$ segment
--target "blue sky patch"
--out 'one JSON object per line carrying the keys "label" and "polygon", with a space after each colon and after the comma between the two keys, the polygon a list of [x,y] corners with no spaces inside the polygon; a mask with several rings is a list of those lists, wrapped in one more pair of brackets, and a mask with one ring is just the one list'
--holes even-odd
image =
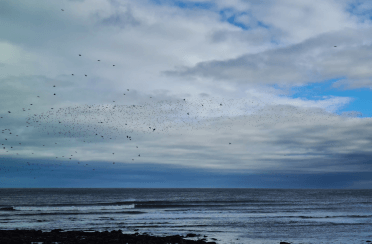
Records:
{"label": "blue sky patch", "polygon": [[171,5],[176,6],[180,8],[187,9],[210,9],[216,5],[211,2],[191,2],[177,1],[173,1],[155,0],[150,0],[154,3],[158,5]]}
{"label": "blue sky patch", "polygon": [[219,13],[221,17],[221,21],[230,23],[231,24],[236,26],[245,30],[247,30],[250,28],[242,23],[236,21],[236,17],[243,15],[244,15],[248,14],[243,12],[238,14],[233,11],[233,9],[227,8],[229,9],[224,9],[220,11],[219,12]]}
{"label": "blue sky patch", "polygon": [[350,90],[346,90],[339,88],[332,87],[333,84],[338,81],[344,78],[339,78],[335,79],[331,79],[323,82],[315,83],[311,83],[305,86],[290,88],[293,93],[290,97],[293,98],[298,98],[310,100],[323,100],[332,96],[339,97],[347,97],[355,99],[338,111],[337,114],[341,114],[343,112],[354,111],[358,111],[362,113],[362,117],[372,117],[372,101],[371,90],[367,88],[354,89]]}

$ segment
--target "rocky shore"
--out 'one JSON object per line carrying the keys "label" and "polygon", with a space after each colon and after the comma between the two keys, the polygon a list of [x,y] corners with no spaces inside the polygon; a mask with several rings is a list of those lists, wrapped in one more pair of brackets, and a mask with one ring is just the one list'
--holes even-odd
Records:
{"label": "rocky shore", "polygon": [[216,242],[209,242],[204,238],[197,240],[186,240],[185,237],[196,237],[198,235],[190,233],[184,237],[179,235],[161,237],[153,236],[146,234],[123,234],[121,230],[108,232],[108,231],[103,232],[65,231],[59,229],[55,229],[50,232],[44,232],[40,230],[0,230],[0,244],[23,244],[38,243],[49,244],[53,243],[66,244],[136,244],[163,244],[167,243],[172,244],[178,243],[179,244],[216,244]]}

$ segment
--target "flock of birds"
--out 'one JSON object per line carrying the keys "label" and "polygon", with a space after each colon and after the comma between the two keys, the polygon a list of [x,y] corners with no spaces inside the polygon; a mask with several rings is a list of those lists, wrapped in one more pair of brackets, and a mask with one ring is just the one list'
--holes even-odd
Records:
{"label": "flock of birds", "polygon": [[[53,138],[54,142],[48,139],[35,140],[32,146],[51,148],[59,143],[58,139],[69,138],[71,142],[90,143],[102,143],[106,141],[125,140],[135,149],[140,149],[132,136],[139,133],[152,134],[161,133],[165,134],[183,127],[183,130],[193,130],[199,128],[213,128],[217,130],[221,120],[229,121],[233,117],[252,115],[255,111],[260,111],[265,104],[261,104],[256,101],[241,99],[227,100],[221,99],[217,102],[212,98],[193,100],[180,99],[176,101],[160,101],[143,103],[139,105],[119,105],[120,101],[113,101],[112,104],[87,105],[53,108],[43,112],[33,114],[31,108],[43,103],[41,93],[36,97],[40,99],[38,104],[33,103],[27,108],[23,108],[16,111],[7,111],[8,114],[0,117],[0,124],[8,118],[11,122],[10,116],[17,115],[21,112],[29,112],[24,127],[29,127],[39,132],[40,138]],[[24,154],[35,154],[27,150],[18,150],[25,146],[30,146],[30,143],[22,143],[24,128],[14,131],[10,128],[3,128],[2,133],[2,155],[30,157]],[[41,168],[62,165],[63,161],[55,164],[47,163],[48,164],[26,162],[20,167],[24,168],[33,166],[29,173]],[[78,154],[78,150],[73,154],[55,156],[55,159],[74,161],[74,155]],[[52,84],[50,91],[54,96],[59,96],[58,85]],[[130,159],[134,162],[134,155],[141,158],[141,153],[137,151]],[[88,164],[76,160],[78,164],[88,168]],[[123,98],[131,92],[128,88],[123,94]],[[5,168],[0,166],[0,172],[10,172]],[[265,120],[264,115],[257,122]],[[224,142],[229,146],[232,142]],[[77,55],[82,58],[82,53]],[[96,62],[102,62],[99,58]],[[231,130],[231,125],[227,125]],[[111,152],[113,156],[116,152]],[[224,126],[226,130],[226,122]]]}
{"label": "flock of birds", "polygon": [[[180,123],[186,124],[192,120],[190,112],[187,112],[186,99],[181,99],[175,103],[164,101],[158,102],[155,106],[152,102],[140,105],[85,105],[73,107],[57,108],[52,107],[50,110],[37,114],[32,114],[32,106],[35,106],[46,103],[42,99],[41,94],[36,97],[40,100],[36,103],[31,103],[28,108],[24,108],[18,111],[8,111],[8,116],[3,115],[0,118],[4,122],[12,117],[13,115],[18,116],[20,111],[29,113],[26,119],[26,128],[32,128],[38,130],[40,135],[49,136],[49,138],[53,138],[54,142],[47,140],[42,140],[38,146],[37,144],[39,140],[32,141],[32,146],[49,148],[54,145],[59,146],[58,138],[67,138],[79,140],[84,143],[97,143],[97,137],[103,141],[124,138],[128,141],[132,141],[132,137],[131,133],[147,133],[164,132],[172,128],[179,128]],[[13,132],[11,128],[2,129],[3,139],[2,143],[3,155],[10,156],[29,157],[35,153],[26,149],[31,146],[29,142],[22,144],[22,134],[24,130],[14,129],[20,132]],[[64,164],[63,161],[53,164],[31,163],[27,161],[18,169],[30,167],[29,173],[31,174],[42,167],[50,167]],[[54,155],[56,159],[74,160],[74,154],[58,156]],[[53,96],[58,96],[58,85],[51,85]],[[2,162],[0,165],[0,172],[10,172],[5,166],[1,166]],[[89,164],[77,161],[77,163],[87,167]],[[131,90],[127,89],[123,96],[128,95]],[[141,157],[141,153],[137,153],[137,157]],[[91,121],[97,121],[94,126]],[[207,103],[200,105],[207,107]],[[82,53],[77,55],[82,58]],[[179,116],[181,112],[185,116]],[[134,148],[139,149],[138,144]],[[100,58],[96,62],[101,62]],[[75,76],[74,72],[70,76]],[[84,77],[89,77],[85,73]],[[75,150],[75,155],[79,153]],[[112,151],[112,156],[116,153]],[[114,63],[111,67],[115,67]]]}

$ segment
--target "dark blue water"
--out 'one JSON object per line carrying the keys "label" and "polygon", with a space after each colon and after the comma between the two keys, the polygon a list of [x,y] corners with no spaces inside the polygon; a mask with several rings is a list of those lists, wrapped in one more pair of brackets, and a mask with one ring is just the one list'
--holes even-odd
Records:
{"label": "dark blue water", "polygon": [[372,240],[372,190],[297,190],[269,189],[0,189],[0,208],[12,206],[16,211],[0,211],[0,229],[38,229],[47,231],[58,228],[68,230],[96,230],[100,231],[121,229],[125,233],[144,232],[159,235],[195,233],[218,239],[217,243],[277,243],[284,241],[295,243],[364,243],[368,240]]}

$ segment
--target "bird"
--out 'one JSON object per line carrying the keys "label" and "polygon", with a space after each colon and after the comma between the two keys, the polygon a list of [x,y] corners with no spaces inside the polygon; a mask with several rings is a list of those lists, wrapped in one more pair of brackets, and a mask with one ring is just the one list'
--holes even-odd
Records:
{"label": "bird", "polygon": [[73,73],[72,75],[74,75]]}
{"label": "bird", "polygon": [[230,142],[229,144],[231,144]]}
{"label": "bird", "polygon": [[115,66],[114,64],[113,66]]}
{"label": "bird", "polygon": [[64,9],[61,9],[61,11],[64,11]]}
{"label": "bird", "polygon": [[81,56],[81,54],[78,55]]}
{"label": "bird", "polygon": [[85,76],[87,76],[86,73]]}
{"label": "bird", "polygon": [[333,47],[338,47],[336,46],[335,46]]}
{"label": "bird", "polygon": [[98,61],[100,61],[99,59]]}

